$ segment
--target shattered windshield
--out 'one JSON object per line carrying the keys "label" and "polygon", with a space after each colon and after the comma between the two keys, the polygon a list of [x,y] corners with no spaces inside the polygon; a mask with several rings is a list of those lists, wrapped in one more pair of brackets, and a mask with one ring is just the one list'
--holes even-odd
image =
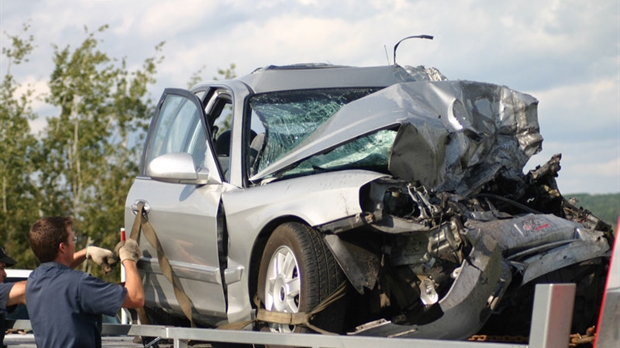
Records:
{"label": "shattered windshield", "polygon": [[[258,135],[251,145],[249,160],[249,176],[257,173],[284,156],[302,142],[323,123],[347,104],[377,91],[380,88],[356,88],[350,89],[310,90],[278,92],[254,96],[250,101],[252,113],[251,129]],[[350,168],[387,168],[388,151],[395,137],[395,131],[383,130],[353,141],[324,154],[308,158],[285,174],[290,175],[298,175],[320,171]]]}
{"label": "shattered windshield", "polygon": [[387,173],[389,153],[397,132],[394,130],[382,130],[377,132],[345,144],[325,154],[313,156],[299,163],[299,165],[281,174],[290,175],[301,175],[336,170],[357,168],[373,170]]}

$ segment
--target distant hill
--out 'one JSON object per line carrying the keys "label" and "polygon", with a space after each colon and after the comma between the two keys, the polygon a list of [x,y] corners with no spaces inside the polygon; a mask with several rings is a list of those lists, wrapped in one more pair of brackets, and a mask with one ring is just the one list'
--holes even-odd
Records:
{"label": "distant hill", "polygon": [[620,193],[610,194],[589,194],[581,193],[579,194],[565,194],[564,197],[568,199],[574,197],[577,201],[576,207],[581,207],[590,211],[595,215],[606,222],[614,226],[614,230],[616,230],[616,226],[620,212]]}

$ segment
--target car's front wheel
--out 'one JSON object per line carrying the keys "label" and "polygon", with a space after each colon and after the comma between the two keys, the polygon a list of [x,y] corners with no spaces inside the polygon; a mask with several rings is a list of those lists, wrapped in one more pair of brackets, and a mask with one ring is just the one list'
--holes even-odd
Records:
{"label": "car's front wheel", "polygon": [[[309,312],[336,291],[345,278],[342,272],[319,232],[301,223],[290,222],[281,225],[274,230],[265,247],[261,261],[259,273],[258,288],[259,297],[267,310],[288,313]],[[312,325],[331,332],[341,332],[343,328],[345,300],[338,300],[316,315],[311,321]],[[267,325],[272,332],[298,332],[311,331],[304,327],[271,323]]]}

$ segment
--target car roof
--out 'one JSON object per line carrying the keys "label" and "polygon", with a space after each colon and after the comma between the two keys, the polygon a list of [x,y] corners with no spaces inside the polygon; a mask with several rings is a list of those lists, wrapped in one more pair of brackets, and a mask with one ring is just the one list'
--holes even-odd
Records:
{"label": "car roof", "polygon": [[403,67],[396,65],[391,65],[371,67],[357,67],[322,64],[298,64],[283,66],[269,66],[257,69],[253,72],[237,79],[246,84],[255,94],[279,91],[327,88],[386,87],[397,83],[414,81],[413,77]]}

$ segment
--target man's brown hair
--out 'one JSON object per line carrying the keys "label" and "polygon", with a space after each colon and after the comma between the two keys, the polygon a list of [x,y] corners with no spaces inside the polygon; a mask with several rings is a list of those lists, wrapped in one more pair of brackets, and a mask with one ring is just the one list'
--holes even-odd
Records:
{"label": "man's brown hair", "polygon": [[38,260],[42,263],[54,261],[54,260],[58,254],[58,247],[60,243],[68,243],[68,228],[72,226],[72,221],[70,217],[64,217],[58,216],[56,217],[51,217],[43,218],[35,222],[32,226],[29,233],[29,240],[31,248]]}

